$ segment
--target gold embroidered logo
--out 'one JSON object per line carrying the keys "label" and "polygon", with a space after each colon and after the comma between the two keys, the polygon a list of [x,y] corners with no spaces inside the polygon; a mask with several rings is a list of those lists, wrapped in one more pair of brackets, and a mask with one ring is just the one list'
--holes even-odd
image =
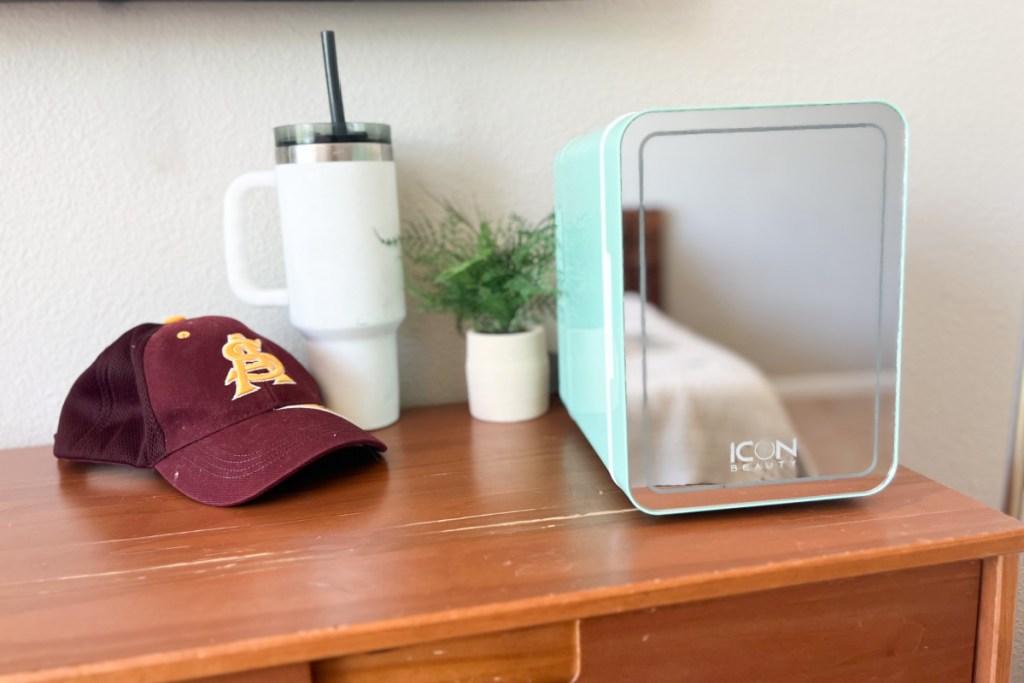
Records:
{"label": "gold embroidered logo", "polygon": [[260,339],[250,340],[240,333],[229,334],[222,350],[223,357],[234,363],[225,380],[225,385],[236,383],[236,391],[232,400],[259,390],[253,383],[271,381],[275,384],[296,384],[293,380],[285,374],[283,364],[272,354],[261,350],[262,343]]}

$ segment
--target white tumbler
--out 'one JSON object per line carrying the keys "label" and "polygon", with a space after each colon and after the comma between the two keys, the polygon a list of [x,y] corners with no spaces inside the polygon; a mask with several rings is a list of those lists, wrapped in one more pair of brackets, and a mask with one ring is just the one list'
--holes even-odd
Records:
{"label": "white tumbler", "polygon": [[[276,170],[242,174],[230,184],[225,197],[224,218],[228,280],[233,291],[241,300],[257,306],[288,305],[291,322],[307,340],[311,371],[318,382],[327,407],[367,430],[393,424],[399,417],[399,388],[396,332],[405,315],[401,252],[397,240],[400,232],[395,171],[388,125],[350,122],[340,135],[332,124],[298,124],[275,128]],[[241,221],[243,196],[254,188],[277,188],[287,285],[279,289],[261,288],[253,282],[245,255],[243,227]]]}

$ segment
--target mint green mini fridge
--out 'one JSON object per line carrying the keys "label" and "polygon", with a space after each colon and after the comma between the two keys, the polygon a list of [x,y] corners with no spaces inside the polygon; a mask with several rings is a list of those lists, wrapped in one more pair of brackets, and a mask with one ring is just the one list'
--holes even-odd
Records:
{"label": "mint green mini fridge", "polygon": [[605,127],[567,143],[555,160],[555,199],[558,230],[558,368],[561,399],[616,483],[641,511],[662,514],[863,496],[880,491],[895,474],[899,438],[900,352],[907,157],[907,124],[897,108],[882,102],[649,110],[622,116]]}

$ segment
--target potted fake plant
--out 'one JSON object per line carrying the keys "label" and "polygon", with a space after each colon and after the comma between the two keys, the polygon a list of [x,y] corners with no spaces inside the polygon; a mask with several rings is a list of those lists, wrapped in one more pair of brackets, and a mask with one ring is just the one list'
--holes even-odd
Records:
{"label": "potted fake plant", "polygon": [[439,220],[424,217],[406,223],[400,240],[406,264],[408,289],[424,310],[450,313],[466,336],[466,376],[471,415],[480,420],[499,422],[529,420],[546,412],[549,405],[549,367],[544,327],[539,324],[543,314],[554,309],[555,225],[552,214],[535,223],[513,213],[495,220],[479,217],[473,221],[450,201],[438,200],[443,212]]}

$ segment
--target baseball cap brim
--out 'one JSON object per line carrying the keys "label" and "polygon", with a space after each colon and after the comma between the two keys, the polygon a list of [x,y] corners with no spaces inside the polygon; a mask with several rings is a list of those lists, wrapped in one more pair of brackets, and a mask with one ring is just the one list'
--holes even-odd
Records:
{"label": "baseball cap brim", "polygon": [[217,506],[237,505],[253,499],[287,478],[301,468],[333,451],[354,447],[367,447],[383,452],[387,448],[379,439],[340,416],[320,406],[286,406],[254,416],[230,426],[178,450],[161,460],[155,467],[170,484],[187,496],[202,503]]}

